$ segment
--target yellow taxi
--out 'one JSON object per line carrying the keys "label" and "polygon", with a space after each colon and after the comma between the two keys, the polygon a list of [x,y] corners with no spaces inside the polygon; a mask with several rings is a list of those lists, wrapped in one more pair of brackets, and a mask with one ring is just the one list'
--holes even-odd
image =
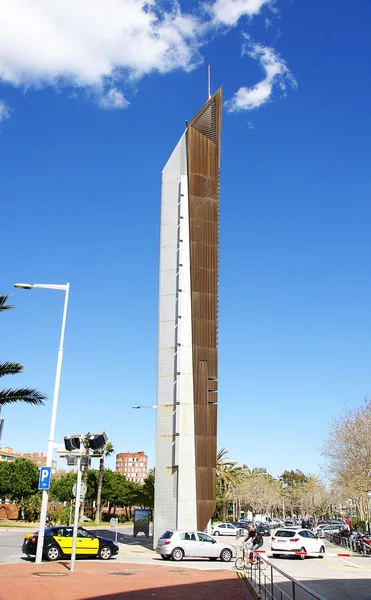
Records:
{"label": "yellow taxi", "polygon": [[[119,553],[119,547],[117,543],[109,539],[95,535],[80,526],[77,531],[76,556],[80,555],[85,557],[92,556],[107,560]],[[70,556],[72,552],[73,534],[73,527],[69,526],[58,526],[45,529],[45,533],[43,553],[43,559],[51,561],[55,561],[61,558]],[[35,556],[36,552],[38,536],[38,532],[26,535],[22,547],[22,552],[30,556]]]}

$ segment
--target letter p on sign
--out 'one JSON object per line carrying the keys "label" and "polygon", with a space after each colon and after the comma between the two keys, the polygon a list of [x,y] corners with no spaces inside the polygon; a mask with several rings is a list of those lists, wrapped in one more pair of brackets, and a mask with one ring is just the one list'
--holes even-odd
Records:
{"label": "letter p on sign", "polygon": [[39,482],[38,489],[44,490],[48,490],[50,486],[51,468],[52,467],[41,467],[40,469]]}

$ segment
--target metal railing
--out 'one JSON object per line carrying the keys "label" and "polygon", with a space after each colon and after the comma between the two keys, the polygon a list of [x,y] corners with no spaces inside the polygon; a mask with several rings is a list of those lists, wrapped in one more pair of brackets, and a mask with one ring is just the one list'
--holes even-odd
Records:
{"label": "metal railing", "polygon": [[361,539],[357,538],[350,538],[344,537],[337,533],[332,534],[326,533],[325,536],[327,540],[336,545],[346,548],[351,551],[357,553],[364,555],[371,555],[371,545]]}
{"label": "metal railing", "polygon": [[255,564],[248,563],[245,568],[245,575],[256,593],[259,593],[261,599],[268,600],[300,600],[307,600],[311,599],[320,600],[327,600],[322,596],[315,592],[305,585],[289,575],[261,556],[259,556],[260,560]]}

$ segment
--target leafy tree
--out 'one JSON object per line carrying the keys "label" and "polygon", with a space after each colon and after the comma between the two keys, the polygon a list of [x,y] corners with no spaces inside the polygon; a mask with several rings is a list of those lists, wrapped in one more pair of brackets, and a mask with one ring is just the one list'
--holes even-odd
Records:
{"label": "leafy tree", "polygon": [[98,483],[99,471],[96,469],[89,469],[88,473],[87,482],[87,490],[85,498],[88,502],[92,505],[95,500],[97,495]]}
{"label": "leafy tree", "polygon": [[363,403],[359,408],[346,410],[330,425],[326,443],[321,451],[328,460],[329,474],[334,485],[340,492],[342,500],[341,504],[345,503],[346,499],[358,497],[358,500],[354,506],[355,511],[363,520],[367,517],[369,506],[368,492],[371,488],[371,400],[365,398]]}
{"label": "leafy tree", "polygon": [[309,474],[306,481],[301,490],[300,501],[303,515],[312,515],[315,520],[320,516],[326,514],[334,500],[334,494],[332,490],[326,489],[317,476],[313,474]]}
{"label": "leafy tree", "polygon": [[121,476],[121,480],[117,488],[117,492],[116,505],[125,508],[126,515],[127,519],[131,519],[133,514],[133,509],[138,503],[138,499],[142,492],[142,485],[136,482],[132,482],[125,479],[122,479],[124,476],[120,474],[116,474]]}
{"label": "leafy tree", "polygon": [[105,457],[109,457],[114,451],[114,448],[112,443],[108,441],[105,446],[99,465],[99,472],[97,492],[96,499],[96,504],[95,523],[99,523],[101,519],[101,498],[103,481],[104,469],[104,461]]}
{"label": "leafy tree", "polygon": [[19,458],[10,464],[10,486],[9,495],[11,499],[19,501],[23,498],[28,497],[38,492],[38,487],[39,471],[35,464],[29,460],[23,458]]}
{"label": "leafy tree", "polygon": [[279,478],[282,482],[284,487],[293,488],[304,484],[307,480],[307,477],[301,470],[298,469],[294,470],[285,470]]}
{"label": "leafy tree", "polygon": [[[27,388],[19,388],[15,389],[7,388],[9,389],[0,390],[0,411],[2,406],[18,402],[23,402],[28,404],[37,405],[44,404],[43,400],[47,397],[35,389]],[[11,375],[20,374],[23,370],[23,366],[16,362],[5,362],[0,364],[0,378],[7,375]],[[0,312],[13,308],[13,305],[7,304],[7,301],[10,295],[0,295]]]}
{"label": "leafy tree", "polygon": [[22,513],[23,510],[23,516],[25,520],[30,521],[35,521],[38,519],[40,512],[42,496],[41,497],[41,492],[38,491],[37,493],[30,495],[32,496],[23,497],[18,503],[19,508]]}
{"label": "leafy tree", "polygon": [[150,470],[145,480],[144,481],[143,485],[139,486],[138,495],[136,501],[137,504],[145,508],[149,508],[151,513],[152,513],[154,506],[154,502],[155,480],[154,471]]}
{"label": "leafy tree", "polygon": [[282,484],[284,498],[288,504],[292,516],[300,513],[300,499],[303,487],[307,481],[307,477],[301,470],[297,469],[295,470],[285,470],[279,478]]}
{"label": "leafy tree", "polygon": [[10,495],[11,489],[11,463],[4,461],[0,463],[0,497],[6,497]]}
{"label": "leafy tree", "polygon": [[61,502],[67,502],[71,501],[74,497],[72,491],[73,487],[77,480],[77,474],[73,472],[62,473],[61,475],[51,479],[50,490],[49,492],[51,497],[55,500]]}
{"label": "leafy tree", "polygon": [[281,487],[280,483],[268,474],[264,472],[257,473],[253,470],[250,475],[246,476],[234,493],[234,497],[239,500],[244,509],[250,509],[254,515],[259,514],[270,514],[281,505]]}
{"label": "leafy tree", "polygon": [[224,522],[227,518],[227,497],[229,492],[240,483],[243,477],[243,471],[241,467],[239,467],[235,461],[227,460],[228,451],[223,448],[217,452],[216,459],[216,481],[217,489],[220,494],[222,505],[222,519]]}

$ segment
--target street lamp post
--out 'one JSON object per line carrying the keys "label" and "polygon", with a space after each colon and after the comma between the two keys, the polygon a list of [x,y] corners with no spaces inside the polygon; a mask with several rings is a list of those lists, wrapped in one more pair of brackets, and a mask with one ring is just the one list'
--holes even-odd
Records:
{"label": "street lamp post", "polygon": [[359,517],[358,500],[358,496],[354,497],[355,514],[355,518],[358,518]]}
{"label": "street lamp post", "polygon": [[349,515],[350,520],[352,523],[352,516],[353,518],[352,509],[352,504],[353,504],[351,499],[349,499],[346,501],[347,507],[348,505]]}
{"label": "street lamp post", "polygon": [[371,534],[370,519],[370,506],[371,492],[368,492],[367,495],[367,517],[368,515],[367,530],[369,535]]}
{"label": "street lamp post", "polygon": [[[32,289],[39,288],[65,291],[65,298],[62,322],[60,342],[59,346],[56,373],[53,398],[51,419],[46,462],[46,467],[51,467],[52,463],[54,444],[54,439],[58,401],[62,363],[64,338],[67,310],[69,294],[69,283],[63,285],[49,284],[37,284],[17,283],[13,287],[23,289]],[[42,501],[40,515],[40,522],[38,536],[36,555],[36,563],[40,564],[42,559],[45,531],[45,526],[48,504],[48,490],[42,490]]]}

